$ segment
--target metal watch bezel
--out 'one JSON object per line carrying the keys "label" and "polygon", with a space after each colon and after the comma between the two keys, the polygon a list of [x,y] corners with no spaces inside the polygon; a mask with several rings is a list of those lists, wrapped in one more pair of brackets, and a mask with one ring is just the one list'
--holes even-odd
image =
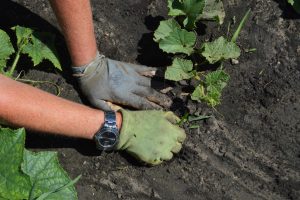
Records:
{"label": "metal watch bezel", "polygon": [[[97,149],[104,151],[109,151],[114,150],[114,149],[118,143],[119,139],[119,130],[115,127],[106,127],[104,126],[95,134],[94,139],[95,140]],[[106,145],[102,144],[101,139],[101,137],[105,132],[109,132],[114,134],[115,136],[115,140],[114,144],[110,145]]]}

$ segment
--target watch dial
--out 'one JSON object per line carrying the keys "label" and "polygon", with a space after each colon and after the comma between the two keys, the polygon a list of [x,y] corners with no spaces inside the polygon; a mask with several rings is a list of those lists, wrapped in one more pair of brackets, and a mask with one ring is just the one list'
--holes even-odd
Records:
{"label": "watch dial", "polygon": [[107,132],[103,132],[100,136],[99,139],[99,141],[103,147],[109,147],[113,146],[116,142],[117,139],[115,134],[112,132],[106,131]]}

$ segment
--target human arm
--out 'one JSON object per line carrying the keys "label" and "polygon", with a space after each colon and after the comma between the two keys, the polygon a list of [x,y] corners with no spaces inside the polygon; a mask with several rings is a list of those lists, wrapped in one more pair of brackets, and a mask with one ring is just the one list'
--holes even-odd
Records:
{"label": "human arm", "polygon": [[[16,127],[24,127],[29,130],[72,137],[91,139],[104,123],[104,115],[103,111],[95,109],[76,103],[66,100],[25,84],[13,80],[0,74],[0,121]],[[116,149],[126,151],[138,159],[150,164],[158,164],[166,160],[170,160],[174,153],[178,153],[182,147],[182,143],[185,138],[184,130],[175,125],[178,118],[172,112],[154,111],[131,111],[121,110],[121,112],[117,112],[117,126],[120,130],[120,139]]]}
{"label": "human arm", "polygon": [[156,68],[148,67],[121,62],[110,59],[100,54],[97,54],[97,48],[93,25],[92,14],[89,0],[79,0],[75,1],[71,0],[49,0],[58,20],[64,36],[72,59],[74,75],[78,78],[78,82],[82,92],[93,106],[105,110],[109,110],[108,102],[129,106],[139,109],[160,109],[163,107],[170,107],[171,103],[170,98],[165,95],[158,92],[151,88],[151,79],[144,76],[154,76]]}
{"label": "human arm", "polygon": [[[0,91],[1,95],[0,100],[0,119],[16,127],[24,127],[27,129],[35,131],[80,138],[92,139],[94,135],[102,125],[104,121],[104,115],[102,110],[95,109],[55,96],[43,91],[25,84],[15,81],[0,74]],[[120,112],[117,115],[117,121],[118,127],[121,127],[122,118]]]}

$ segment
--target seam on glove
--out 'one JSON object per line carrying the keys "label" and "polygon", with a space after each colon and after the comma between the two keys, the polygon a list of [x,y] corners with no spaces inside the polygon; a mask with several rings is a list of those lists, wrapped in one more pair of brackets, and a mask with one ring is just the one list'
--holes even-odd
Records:
{"label": "seam on glove", "polygon": [[[79,66],[72,66],[72,70],[73,74],[71,74],[75,77],[81,77],[85,75],[85,71],[95,63],[100,59],[102,59],[106,57],[102,54],[101,54],[97,51],[96,57],[89,63],[85,65]],[[98,67],[98,65],[95,66]]]}

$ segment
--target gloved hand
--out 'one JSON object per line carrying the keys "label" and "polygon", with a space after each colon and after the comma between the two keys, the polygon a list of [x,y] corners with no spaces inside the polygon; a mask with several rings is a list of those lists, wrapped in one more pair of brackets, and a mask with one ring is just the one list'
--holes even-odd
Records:
{"label": "gloved hand", "polygon": [[145,76],[154,75],[156,68],[152,68],[143,66],[125,63],[109,59],[104,56],[97,53],[97,57],[89,64],[79,67],[73,67],[74,76],[78,79],[79,85],[83,93],[92,105],[103,110],[111,110],[106,101],[110,102],[133,107],[139,109],[159,109],[162,107],[169,107],[172,101],[165,95],[158,92],[151,88],[151,79]]}
{"label": "gloved hand", "polygon": [[180,120],[175,114],[171,112],[157,111],[153,110],[149,111],[134,111],[120,110],[122,114],[122,125],[120,133],[120,138],[117,147],[118,150],[124,150],[136,158],[145,162],[152,165],[156,165],[159,164],[165,160],[169,160],[173,157],[173,153],[178,153],[182,147],[182,143],[186,137],[184,130],[174,124]]}

